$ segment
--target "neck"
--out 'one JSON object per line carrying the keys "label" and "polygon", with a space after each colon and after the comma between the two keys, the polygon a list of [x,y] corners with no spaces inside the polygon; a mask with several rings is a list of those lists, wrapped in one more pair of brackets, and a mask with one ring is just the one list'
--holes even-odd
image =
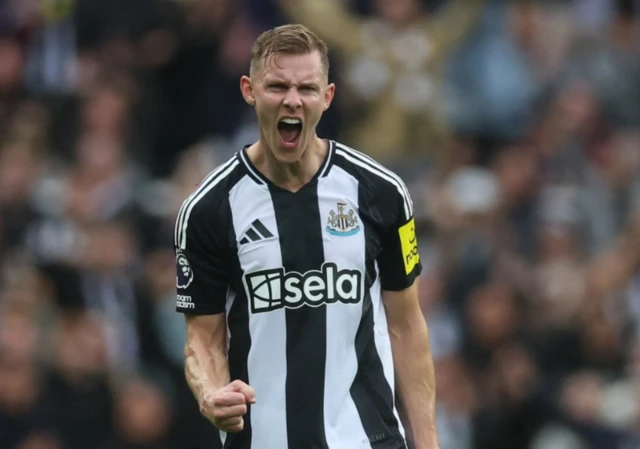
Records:
{"label": "neck", "polygon": [[253,164],[259,171],[271,181],[278,186],[291,191],[297,191],[310,181],[318,171],[325,159],[328,149],[327,143],[321,139],[315,136],[307,146],[303,152],[299,160],[291,163],[280,161],[276,159],[266,143],[261,140],[251,146],[247,149],[247,153]]}

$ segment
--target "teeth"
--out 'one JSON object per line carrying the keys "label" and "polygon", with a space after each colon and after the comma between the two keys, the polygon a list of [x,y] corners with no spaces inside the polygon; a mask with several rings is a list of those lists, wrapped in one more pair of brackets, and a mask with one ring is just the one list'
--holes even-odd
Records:
{"label": "teeth", "polygon": [[280,121],[283,123],[291,125],[297,125],[301,123],[302,122],[298,119],[294,118],[284,118]]}

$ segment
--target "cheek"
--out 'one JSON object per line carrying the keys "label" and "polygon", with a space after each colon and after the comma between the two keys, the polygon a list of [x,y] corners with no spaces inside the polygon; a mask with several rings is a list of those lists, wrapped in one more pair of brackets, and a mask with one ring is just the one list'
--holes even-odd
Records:
{"label": "cheek", "polygon": [[255,97],[256,103],[256,108],[260,111],[264,113],[268,112],[272,112],[278,108],[280,103],[279,99],[271,95],[266,94],[262,94]]}
{"label": "cheek", "polygon": [[324,111],[324,102],[321,97],[312,101],[307,102],[306,109],[307,115],[307,119],[313,123],[317,123],[320,119]]}
{"label": "cheek", "polygon": [[272,118],[273,113],[271,108],[263,102],[259,101],[256,103],[255,110],[257,115],[262,125],[269,125],[273,119]]}

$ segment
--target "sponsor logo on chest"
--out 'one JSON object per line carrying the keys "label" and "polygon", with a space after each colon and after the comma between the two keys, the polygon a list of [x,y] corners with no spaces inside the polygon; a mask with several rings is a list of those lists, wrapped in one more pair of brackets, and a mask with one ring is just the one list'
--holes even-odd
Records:
{"label": "sponsor logo on chest", "polygon": [[339,269],[335,263],[324,263],[320,270],[312,270],[304,273],[292,272],[285,272],[284,268],[269,269],[252,272],[244,275],[244,283],[253,313],[260,313],[285,308],[293,309],[305,306],[319,307],[325,304],[331,304],[339,302],[346,304],[355,304],[361,301],[363,276],[362,272],[358,270]]}

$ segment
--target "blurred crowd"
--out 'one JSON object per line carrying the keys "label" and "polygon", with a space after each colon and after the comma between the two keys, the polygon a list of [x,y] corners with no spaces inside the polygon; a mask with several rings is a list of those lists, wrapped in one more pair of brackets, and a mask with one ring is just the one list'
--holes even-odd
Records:
{"label": "blurred crowd", "polygon": [[250,44],[263,29],[286,22],[303,22],[329,42],[337,99],[320,124],[320,133],[368,153],[405,177],[413,195],[419,226],[423,266],[421,304],[429,326],[437,376],[438,426],[442,449],[639,449],[640,440],[640,1],[626,0],[0,0],[0,449],[208,449],[218,447],[216,430],[202,418],[182,376],[184,321],[175,311],[175,265],[172,246],[173,224],[180,204],[207,172],[257,137],[255,118],[238,93],[238,78],[248,70]]}

